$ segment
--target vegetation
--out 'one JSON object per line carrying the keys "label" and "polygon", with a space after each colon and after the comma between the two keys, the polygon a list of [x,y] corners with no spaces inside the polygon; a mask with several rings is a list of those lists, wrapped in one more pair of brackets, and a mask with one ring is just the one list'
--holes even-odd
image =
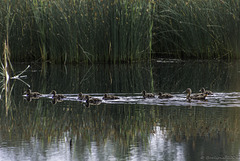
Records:
{"label": "vegetation", "polygon": [[200,0],[202,1],[196,0],[159,0],[156,7],[156,12],[154,15],[154,26],[155,41],[156,43],[153,48],[157,51],[174,54],[175,56],[182,57],[211,58],[229,58],[227,59],[239,58],[239,54],[240,48],[239,44],[240,40],[240,2],[236,0]]}
{"label": "vegetation", "polygon": [[[133,0],[129,1],[125,0],[87,0],[81,1],[71,0],[67,1],[25,0],[16,0],[12,1],[6,0],[0,0],[0,42],[3,44],[7,39],[11,52],[11,60],[16,61],[48,61],[62,63],[95,62],[110,62],[108,63],[128,62],[151,59],[151,52],[156,56],[161,56],[166,53],[167,56],[182,57],[213,58],[238,58],[240,37],[240,21],[239,10],[240,2],[236,0],[213,0],[209,1],[187,0]],[[0,46],[2,52],[5,46]]]}
{"label": "vegetation", "polygon": [[[144,0],[139,1],[135,0],[129,2],[125,0],[113,1],[100,1],[96,0],[88,1],[43,1],[45,0],[23,1],[11,1],[11,13],[12,25],[10,33],[9,42],[14,56],[12,60],[40,60],[44,61],[48,60],[56,62],[65,62],[98,61],[104,62],[131,61],[141,59],[145,59],[150,56],[142,53],[149,51],[151,44],[151,40],[150,36],[152,23],[151,17],[151,3]],[[0,4],[2,7],[0,17],[3,20],[6,16],[5,1],[1,1]],[[4,35],[6,31],[3,27],[0,31],[3,36],[1,36],[1,42],[5,39]]]}

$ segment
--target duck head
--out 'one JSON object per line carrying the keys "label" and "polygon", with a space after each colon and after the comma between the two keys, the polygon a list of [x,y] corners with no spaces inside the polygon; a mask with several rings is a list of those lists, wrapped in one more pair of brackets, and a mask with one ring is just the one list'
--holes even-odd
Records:
{"label": "duck head", "polygon": [[191,88],[187,88],[183,93],[187,93],[189,96],[192,92]]}
{"label": "duck head", "polygon": [[143,96],[146,94],[146,91],[144,90],[141,92]]}
{"label": "duck head", "polygon": [[55,96],[57,92],[55,90],[51,90],[53,91],[49,94],[53,94],[53,96]]}
{"label": "duck head", "polygon": [[206,91],[205,88],[201,88],[199,91],[199,92],[204,93]]}
{"label": "duck head", "polygon": [[86,95],[86,100],[89,101],[89,97],[90,99],[89,95]]}
{"label": "duck head", "polygon": [[31,91],[31,89],[28,89],[28,90],[24,92],[25,93],[23,94],[30,95]]}

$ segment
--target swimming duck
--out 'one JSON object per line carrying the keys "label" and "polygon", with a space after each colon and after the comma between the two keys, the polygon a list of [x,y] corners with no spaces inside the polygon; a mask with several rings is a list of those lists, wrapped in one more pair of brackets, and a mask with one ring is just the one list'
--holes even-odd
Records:
{"label": "swimming duck", "polygon": [[144,99],[147,98],[155,98],[155,95],[152,93],[146,93],[145,89],[144,91],[143,89],[142,94]]}
{"label": "swimming duck", "polygon": [[[78,96],[78,99],[82,100],[86,100],[86,96],[88,95],[84,95],[81,91]],[[91,96],[88,97],[91,98]]]}
{"label": "swimming duck", "polygon": [[201,88],[199,91],[199,92],[210,95],[213,95],[213,92],[209,90],[205,90],[205,88]]}
{"label": "swimming duck", "polygon": [[53,99],[52,97],[51,103],[54,104],[58,104],[56,103],[60,102],[64,101],[59,98],[55,97]]}
{"label": "swimming duck", "polygon": [[189,88],[188,88],[183,92],[186,93],[187,93],[187,97],[185,97],[189,100],[193,99],[198,100],[205,100],[205,99],[208,94],[201,93],[197,94],[195,94],[191,96],[192,90]]}
{"label": "swimming duck", "polygon": [[53,94],[52,98],[54,98],[61,99],[67,97],[61,94],[56,94],[58,93],[54,90],[51,90],[53,91],[49,94]]}
{"label": "swimming duck", "polygon": [[90,98],[90,96],[88,95],[86,95],[86,103],[89,104],[93,105],[97,105],[101,104],[102,101],[100,99],[96,98]]}
{"label": "swimming duck", "polygon": [[168,93],[164,93],[164,94],[161,92],[159,92],[159,96],[158,97],[159,99],[166,98],[172,98],[173,96],[172,95]]}
{"label": "swimming duck", "polygon": [[29,102],[33,101],[31,100],[36,100],[40,98],[38,97],[32,97],[28,96],[23,98]]}
{"label": "swimming duck", "polygon": [[31,89],[29,89],[23,93],[26,94],[27,97],[38,97],[42,95],[38,92],[32,92]]}
{"label": "swimming duck", "polygon": [[113,95],[105,94],[104,95],[103,99],[106,100],[110,100],[119,99],[119,97]]}

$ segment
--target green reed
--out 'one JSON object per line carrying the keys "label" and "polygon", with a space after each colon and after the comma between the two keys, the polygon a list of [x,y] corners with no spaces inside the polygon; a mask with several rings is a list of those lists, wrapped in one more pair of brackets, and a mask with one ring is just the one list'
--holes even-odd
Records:
{"label": "green reed", "polygon": [[[15,17],[12,28],[9,33],[10,35],[10,47],[14,56],[12,60],[37,60],[68,63],[73,62],[91,61],[92,62],[119,62],[123,61],[130,62],[134,60],[145,59],[149,59],[151,41],[150,34],[152,29],[151,12],[152,4],[146,0],[139,1],[135,0],[130,2],[125,0],[121,0],[99,1],[100,0],[78,1],[73,0],[67,1],[51,1],[37,0],[29,1],[18,0],[10,2],[12,7],[12,13]],[[1,8],[0,20],[8,11],[2,7],[7,5],[4,0],[0,0]],[[4,34],[6,31],[0,27],[1,34]],[[1,36],[1,43],[4,40]]]}
{"label": "green reed", "polygon": [[[184,58],[188,57],[205,58],[239,58],[240,27],[240,17],[239,19],[240,3],[236,0],[222,1],[216,0],[207,1],[189,0],[134,0],[130,1],[124,0],[111,0],[107,1],[99,0],[91,0],[75,1],[77,0],[63,1],[29,0],[26,1],[20,0],[9,1],[0,0],[0,43],[5,42],[7,34],[9,37],[9,46],[12,52],[12,60],[23,61],[48,61],[62,63],[97,62],[107,62],[111,63],[128,62],[151,59],[151,52],[158,53],[154,56],[161,56],[165,54],[176,57]],[[3,46],[1,46],[1,51],[3,51]]]}
{"label": "green reed", "polygon": [[160,1],[156,1],[156,13],[154,18],[155,26],[154,30],[155,38],[154,37],[155,46],[153,47],[156,51],[174,55],[180,57],[212,58],[239,58],[239,53],[240,49],[239,45],[240,37],[240,20],[239,15],[240,7],[240,2],[236,0],[228,0],[230,1],[222,0],[221,1],[215,0],[208,1],[204,0],[203,1],[193,0],[183,0],[179,1],[175,0],[166,0]]}

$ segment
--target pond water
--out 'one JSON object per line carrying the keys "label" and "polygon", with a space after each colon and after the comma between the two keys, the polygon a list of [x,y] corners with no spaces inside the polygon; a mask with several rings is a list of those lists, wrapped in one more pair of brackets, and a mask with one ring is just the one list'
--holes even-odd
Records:
{"label": "pond water", "polygon": [[[240,140],[240,62],[204,61],[156,60],[151,63],[141,63],[129,65],[107,65],[103,64],[91,65],[70,65],[32,64],[26,73],[27,77],[22,79],[31,86],[32,91],[38,91],[43,94],[39,99],[26,100],[22,93],[29,88],[19,80],[10,80],[9,86],[11,90],[6,97],[2,92],[0,116],[0,160],[104,160],[218,160],[239,160]],[[87,107],[85,101],[81,101],[77,98],[79,91],[101,99],[106,92],[119,96],[121,99],[111,101],[103,100],[101,104]],[[202,86],[214,92],[214,94],[207,97],[206,101],[199,100],[188,102],[183,91],[190,87],[196,94]],[[171,93],[174,97],[169,99],[142,99],[141,90],[154,93],[163,92]],[[50,93],[53,89],[67,96],[60,102],[53,102]],[[26,64],[13,64],[16,74],[25,69]]]}

